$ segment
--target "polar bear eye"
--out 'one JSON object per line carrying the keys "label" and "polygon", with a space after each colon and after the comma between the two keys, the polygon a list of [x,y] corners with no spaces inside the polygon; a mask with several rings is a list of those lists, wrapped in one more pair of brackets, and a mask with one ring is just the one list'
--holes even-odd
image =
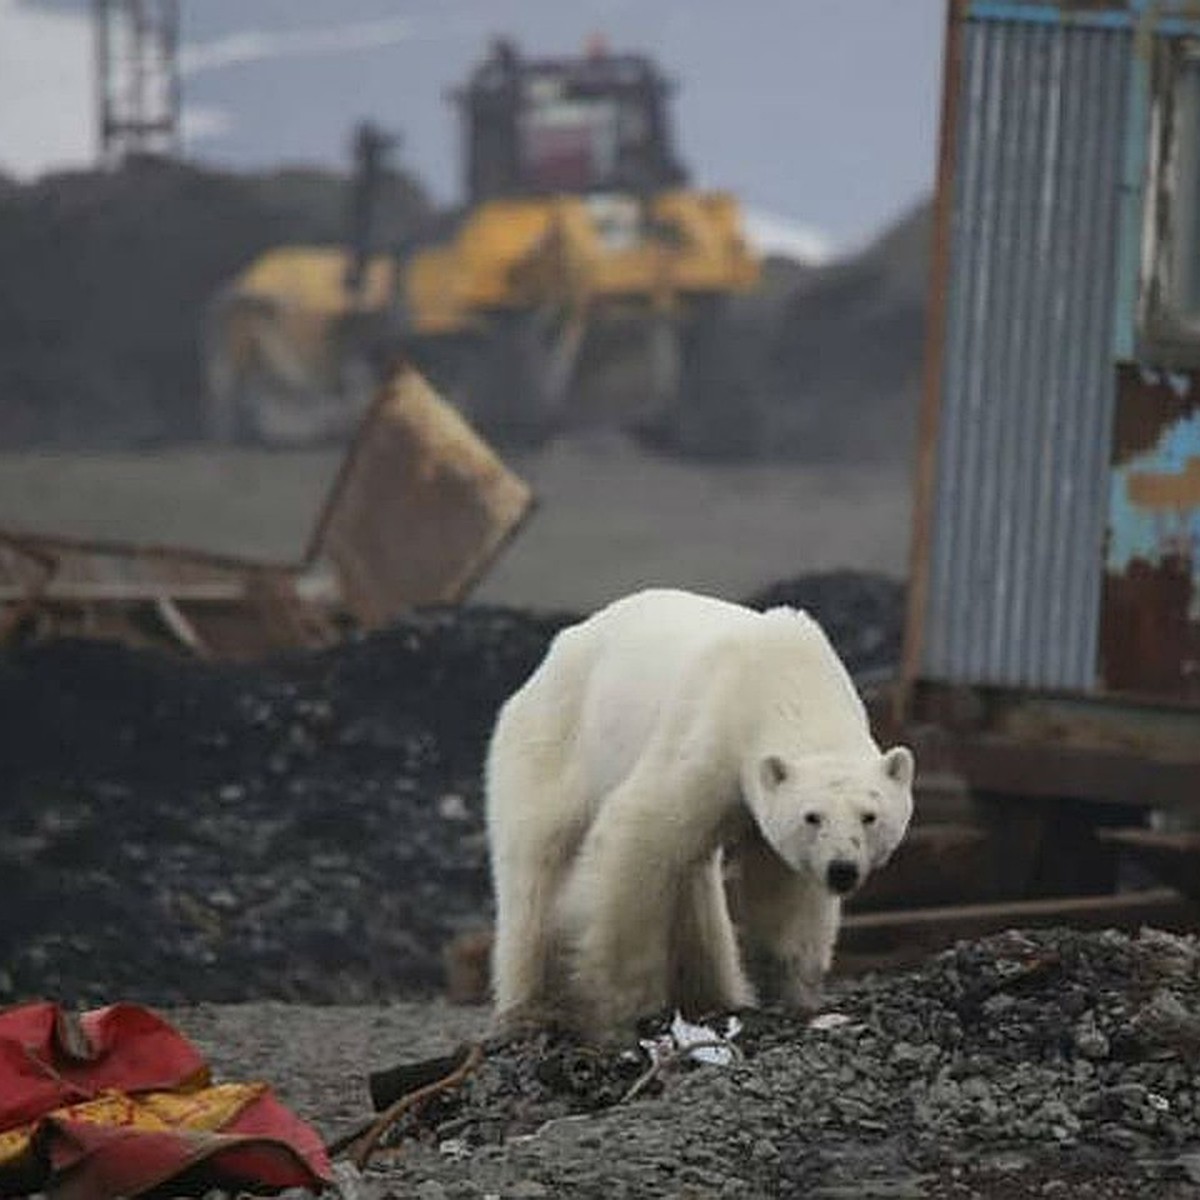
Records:
{"label": "polar bear eye", "polygon": [[874,812],[866,812],[862,814],[861,821],[864,826],[870,826],[877,822],[877,814]]}
{"label": "polar bear eye", "polygon": [[808,825],[816,827],[822,825],[823,817],[819,812],[814,811],[810,811],[805,814],[805,820]]}

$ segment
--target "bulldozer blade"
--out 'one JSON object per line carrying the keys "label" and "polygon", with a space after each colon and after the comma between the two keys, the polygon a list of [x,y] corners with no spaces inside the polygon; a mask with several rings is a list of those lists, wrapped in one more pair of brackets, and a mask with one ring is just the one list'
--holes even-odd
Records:
{"label": "bulldozer blade", "polygon": [[328,559],[336,572],[344,604],[363,627],[378,627],[416,606],[460,602],[530,512],[534,499],[529,487],[509,470],[450,404],[442,400],[419,372],[404,364],[384,384],[344,462],[310,546],[309,560]]}

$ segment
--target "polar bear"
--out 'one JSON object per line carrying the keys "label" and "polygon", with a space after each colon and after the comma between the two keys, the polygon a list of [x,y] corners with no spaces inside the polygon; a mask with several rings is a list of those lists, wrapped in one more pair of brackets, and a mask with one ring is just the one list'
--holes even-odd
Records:
{"label": "polar bear", "polygon": [[557,1020],[598,1035],[671,1005],[691,1014],[753,1005],[757,995],[746,973],[724,886],[724,856],[735,856],[741,931],[747,962],[766,964],[781,1001],[806,1008],[816,1002],[838,933],[842,900],[891,855],[905,834],[912,811],[913,756],[901,745],[881,753],[850,677],[817,622],[802,611],[784,608],[762,613],[726,601],[673,589],[650,589],[625,597],[559,633],[530,679],[501,707],[485,764],[487,824],[497,915],[492,967],[496,1016],[500,1029]]}

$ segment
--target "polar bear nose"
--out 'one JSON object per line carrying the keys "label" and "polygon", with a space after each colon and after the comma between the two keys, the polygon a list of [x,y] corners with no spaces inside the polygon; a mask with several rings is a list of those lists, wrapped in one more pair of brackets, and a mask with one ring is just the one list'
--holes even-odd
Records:
{"label": "polar bear nose", "polygon": [[859,879],[859,871],[857,866],[854,862],[845,860],[833,860],[827,870],[827,880],[829,888],[834,892],[840,894],[847,894],[857,886]]}

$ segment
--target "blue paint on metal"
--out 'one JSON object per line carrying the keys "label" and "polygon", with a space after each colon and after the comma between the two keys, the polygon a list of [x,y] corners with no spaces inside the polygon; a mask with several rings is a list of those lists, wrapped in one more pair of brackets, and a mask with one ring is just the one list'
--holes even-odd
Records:
{"label": "blue paint on metal", "polygon": [[1153,19],[1156,33],[1163,36],[1192,36],[1200,34],[1200,15],[1186,10],[1191,0],[1127,0],[1110,8],[1084,10],[1052,3],[1041,4],[1020,0],[973,0],[967,11],[968,20],[992,21],[1099,29],[1122,30],[1132,28],[1147,13]]}
{"label": "blue paint on metal", "polygon": [[1069,10],[1064,12],[1058,5],[1012,2],[1001,0],[977,0],[969,6],[968,19],[986,21],[1002,21],[1060,26],[1069,24],[1087,28],[1125,29],[1130,27],[1134,16],[1129,11],[1120,9],[1079,11]]}
{"label": "blue paint on metal", "polygon": [[1117,361],[1132,361],[1135,351],[1135,334],[1141,261],[1145,179],[1147,163],[1151,100],[1150,67],[1135,40],[1131,48],[1130,72],[1127,90],[1123,154],[1118,211],[1115,296],[1113,323],[1113,352]]}
{"label": "blue paint on metal", "polygon": [[1171,477],[1200,470],[1200,411],[1195,411],[1165,427],[1154,447],[1114,468],[1110,478],[1109,531],[1106,565],[1108,572],[1123,574],[1136,559],[1153,566],[1161,564],[1164,558],[1172,556],[1191,560],[1193,579],[1191,619],[1200,619],[1200,505],[1185,503],[1152,507],[1137,503],[1130,497],[1131,481],[1137,476]]}

